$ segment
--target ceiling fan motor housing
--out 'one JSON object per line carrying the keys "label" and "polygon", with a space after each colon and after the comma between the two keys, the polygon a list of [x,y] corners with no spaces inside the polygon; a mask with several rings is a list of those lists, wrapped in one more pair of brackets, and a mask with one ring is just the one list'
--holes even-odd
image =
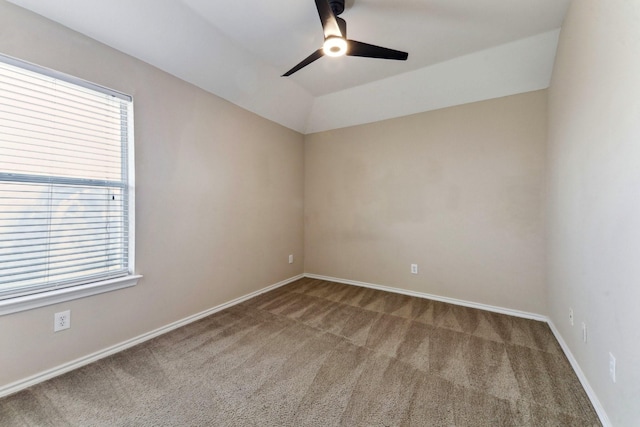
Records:
{"label": "ceiling fan motor housing", "polygon": [[336,17],[337,16],[339,15],[344,11],[345,7],[345,0],[329,0],[330,7]]}

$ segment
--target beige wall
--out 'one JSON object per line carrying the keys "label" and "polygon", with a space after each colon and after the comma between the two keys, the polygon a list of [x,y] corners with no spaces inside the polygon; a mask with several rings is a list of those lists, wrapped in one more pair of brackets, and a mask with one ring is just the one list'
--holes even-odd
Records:
{"label": "beige wall", "polygon": [[[530,93],[455,107],[371,124],[307,135],[305,146],[305,272],[394,287],[546,315],[543,201],[546,146],[546,90]],[[411,263],[419,264],[419,275],[410,274]]]}
{"label": "beige wall", "polygon": [[[137,272],[144,275],[138,286],[67,303],[0,317],[0,387],[9,383],[102,349],[303,272],[303,136],[259,117],[141,62],[8,3],[0,0],[0,52],[78,76],[132,95],[135,99]],[[71,308],[72,327],[67,331],[53,334],[53,312]],[[296,254],[296,263],[288,265],[288,256]]]}
{"label": "beige wall", "polygon": [[[562,30],[549,97],[549,292],[550,316],[566,341],[615,426],[640,426],[640,229],[640,2],[624,0],[581,0],[573,2]],[[617,357],[617,384],[609,378],[608,352]],[[588,342],[582,342],[581,322],[587,322]],[[576,322],[572,328],[568,321],[569,308],[573,308]]]}

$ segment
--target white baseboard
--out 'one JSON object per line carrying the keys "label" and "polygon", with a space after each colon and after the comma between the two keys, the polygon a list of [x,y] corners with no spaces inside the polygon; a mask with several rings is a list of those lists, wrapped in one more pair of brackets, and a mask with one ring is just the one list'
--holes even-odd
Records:
{"label": "white baseboard", "polygon": [[485,304],[445,297],[419,292],[386,286],[351,280],[305,273],[305,277],[341,283],[385,291],[395,293],[422,298],[473,308],[524,318],[540,321],[547,322],[548,318],[544,315],[517,310],[494,306]]}
{"label": "white baseboard", "polygon": [[543,315],[489,305],[413,291],[380,285],[314,274],[305,273],[304,277],[335,282],[374,289],[416,297],[429,299],[462,306],[484,310],[529,319],[546,322],[549,326],[560,345],[571,365],[593,406],[603,426],[604,427],[611,427],[612,425],[602,405],[568,346],[553,323],[548,317]]}
{"label": "white baseboard", "polygon": [[602,405],[586,377],[562,336],[550,318],[547,322],[553,333],[559,343],[584,389],[588,396],[603,426],[604,427],[612,427],[612,424]]}
{"label": "white baseboard", "polygon": [[182,319],[157,329],[83,357],[47,370],[29,377],[4,386],[0,387],[0,397],[4,397],[68,372],[129,348],[188,324],[235,305],[266,292],[270,291],[305,277],[301,274],[266,287],[228,302]]}

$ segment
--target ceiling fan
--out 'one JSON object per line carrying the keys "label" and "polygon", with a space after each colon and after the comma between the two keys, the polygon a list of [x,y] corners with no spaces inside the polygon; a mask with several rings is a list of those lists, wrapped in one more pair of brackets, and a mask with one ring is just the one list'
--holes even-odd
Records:
{"label": "ceiling fan", "polygon": [[315,0],[316,5],[323,29],[325,40],[323,46],[290,70],[281,76],[284,77],[289,76],[310,64],[325,55],[335,57],[343,55],[396,60],[406,60],[408,57],[408,53],[347,39],[347,25],[345,20],[338,17],[344,10],[345,0]]}

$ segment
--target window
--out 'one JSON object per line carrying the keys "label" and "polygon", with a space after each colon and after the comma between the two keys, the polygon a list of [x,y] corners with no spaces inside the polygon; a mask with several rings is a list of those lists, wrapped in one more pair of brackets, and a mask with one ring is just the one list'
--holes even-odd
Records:
{"label": "window", "polygon": [[138,276],[133,276],[133,110],[131,97],[72,77],[0,55],[0,314],[17,311],[135,284]]}

